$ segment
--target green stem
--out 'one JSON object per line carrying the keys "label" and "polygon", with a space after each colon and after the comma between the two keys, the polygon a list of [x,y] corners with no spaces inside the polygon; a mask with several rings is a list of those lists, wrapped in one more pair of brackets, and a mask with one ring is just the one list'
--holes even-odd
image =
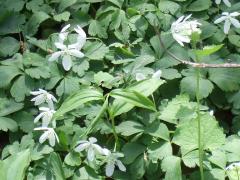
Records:
{"label": "green stem", "polygon": [[115,140],[115,142],[114,151],[118,150],[119,144],[118,136],[116,132],[115,123],[114,117],[110,116],[111,121],[112,125],[113,133]]}
{"label": "green stem", "polygon": [[201,127],[200,110],[200,97],[199,93],[200,85],[200,70],[201,69],[197,68],[197,86],[196,91],[197,107],[197,113],[198,129],[198,146],[199,156],[199,160],[200,170],[201,180],[204,180],[203,165],[203,151],[201,141]]}

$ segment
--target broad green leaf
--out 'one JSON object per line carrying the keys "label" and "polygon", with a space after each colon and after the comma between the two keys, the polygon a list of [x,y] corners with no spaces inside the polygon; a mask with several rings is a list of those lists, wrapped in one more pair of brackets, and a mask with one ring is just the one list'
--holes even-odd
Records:
{"label": "broad green leaf", "polygon": [[62,78],[60,74],[60,78],[59,76],[55,76],[57,77],[50,79],[52,80],[51,83],[58,83],[59,80],[61,79],[62,79],[61,81],[57,87],[56,89],[56,93],[58,96],[62,96],[63,94],[65,95],[69,95],[78,91],[80,87],[79,84],[79,78],[71,76],[68,76],[63,79]]}
{"label": "broad green leaf", "polygon": [[0,130],[5,131],[9,131],[7,130],[12,131],[16,131],[18,126],[17,125],[16,121],[13,120],[9,118],[4,117],[0,117]]}
{"label": "broad green leaf", "polygon": [[131,177],[134,179],[141,179],[145,173],[145,160],[143,155],[138,157],[137,157],[133,163],[131,164],[129,169],[131,174],[133,175]]}
{"label": "broad green leaf", "polygon": [[181,162],[181,160],[179,157],[173,156],[168,156],[163,159],[162,164],[161,163],[162,170],[166,172],[164,180],[182,180]]}
{"label": "broad green leaf", "polygon": [[[190,76],[183,78],[181,81],[180,88],[181,86],[181,91],[182,93],[186,93],[190,95],[190,97],[194,98],[196,95],[197,85],[197,81],[195,76]],[[204,98],[208,97],[210,93],[211,93],[214,87],[210,80],[205,79],[201,78],[200,77],[199,88],[199,95],[201,99]]]}
{"label": "broad green leaf", "polygon": [[88,33],[92,36],[98,36],[100,38],[107,38],[108,36],[107,32],[106,34],[106,29],[100,22],[96,20],[92,20],[90,23],[88,30]]}
{"label": "broad green leaf", "polygon": [[144,145],[134,142],[129,142],[131,143],[127,143],[123,146],[122,150],[124,154],[124,157],[123,162],[126,164],[131,164],[141,153],[142,155],[146,148]]}
{"label": "broad green leaf", "polygon": [[114,4],[120,8],[121,8],[124,2],[124,0],[106,0]]}
{"label": "broad green leaf", "polygon": [[8,9],[9,11],[13,11],[18,12],[22,10],[24,6],[25,2],[22,0],[14,1],[16,0],[7,0],[0,2],[2,3],[1,6]]}
{"label": "broad green leaf", "polygon": [[65,157],[64,161],[67,165],[74,166],[79,166],[81,163],[81,159],[78,153],[74,152],[69,152]]}
{"label": "broad green leaf", "polygon": [[109,73],[100,71],[101,72],[99,72],[95,74],[94,75],[94,81],[95,81],[97,85],[108,88],[109,89],[111,89],[114,83],[115,78],[110,74]]}
{"label": "broad green leaf", "polygon": [[34,124],[34,120],[33,122],[34,116],[28,112],[23,111],[19,111],[21,112],[14,113],[13,118],[18,124],[19,126],[22,131],[28,133],[33,131],[35,125]]}
{"label": "broad green leaf", "polygon": [[85,56],[92,60],[100,60],[104,58],[105,54],[109,52],[109,48],[104,44],[100,42],[88,42],[84,45],[83,49],[85,50]]}
{"label": "broad green leaf", "polygon": [[49,163],[50,161],[52,171],[56,179],[61,180],[65,180],[64,173],[62,166],[63,165],[59,156],[57,153],[54,152],[50,154]]}
{"label": "broad green leaf", "polygon": [[240,141],[239,137],[235,138],[233,138],[229,137],[229,138],[224,146],[224,149],[226,152],[227,157],[228,161],[232,162],[239,161],[240,161],[240,150],[239,152]]}
{"label": "broad green leaf", "polygon": [[1,76],[0,84],[0,88],[6,87],[7,86],[11,83],[12,79],[13,79],[17,76],[21,74],[21,72],[17,67],[13,66],[0,66],[0,78]]}
{"label": "broad green leaf", "polygon": [[238,35],[230,35],[228,36],[229,42],[235,46],[240,47],[240,36]]}
{"label": "broad green leaf", "polygon": [[[23,151],[22,151],[15,154],[2,161],[0,168],[0,174],[4,174],[7,176],[5,176],[6,178],[1,180],[24,180],[26,176],[25,172],[30,163],[30,150],[28,149]],[[2,172],[3,171],[5,172]]]}
{"label": "broad green leaf", "polygon": [[195,53],[199,56],[208,56],[216,52],[222,48],[224,44],[220,44],[222,45],[216,45],[206,46],[201,50],[196,50]]}
{"label": "broad green leaf", "polygon": [[95,89],[91,88],[85,88],[87,89],[82,89],[80,90],[76,93],[70,96],[64,101],[60,107],[56,112],[54,115],[55,118],[57,118],[63,115],[68,112],[73,110],[79,107],[85,103],[91,101],[101,100],[103,99],[102,92],[99,91]]}
{"label": "broad green leaf", "polygon": [[[126,90],[135,91],[142,94],[142,95],[147,96],[151,95],[157,88],[165,82],[165,81],[157,79],[152,78],[150,79],[144,80],[136,83],[131,86],[126,88]],[[110,108],[110,113],[111,111],[112,116],[117,116],[123,113],[127,112],[133,108],[134,106],[134,105],[127,103],[123,100],[117,99],[113,101],[113,103]]]}
{"label": "broad green leaf", "polygon": [[64,12],[53,16],[53,19],[59,22],[64,21],[68,21],[70,16],[70,13],[68,11],[64,11]]}
{"label": "broad green leaf", "polygon": [[221,150],[216,150],[214,151],[213,151],[211,156],[209,157],[209,161],[214,164],[220,168],[224,170],[226,166],[227,160],[227,158],[225,152]]}
{"label": "broad green leaf", "polygon": [[9,37],[7,36],[0,40],[0,48],[1,46],[0,52],[0,56],[4,57],[11,56],[18,52],[18,51],[20,47],[20,42],[15,39],[16,38]]}
{"label": "broad green leaf", "polygon": [[26,24],[24,31],[24,34],[30,36],[34,35],[38,30],[39,25],[44,21],[49,18],[49,15],[44,12],[40,11],[38,12],[36,12],[34,13]]}
{"label": "broad green leaf", "polygon": [[175,2],[167,0],[161,0],[158,5],[160,11],[164,13],[169,13],[173,15],[179,10],[180,6],[181,5],[179,5]]}
{"label": "broad green leaf", "polygon": [[61,0],[59,4],[58,11],[61,12],[67,8],[73,5],[78,1],[76,0]]}
{"label": "broad green leaf", "polygon": [[83,166],[85,167],[82,167],[75,172],[73,177],[72,180],[104,180],[104,178],[98,175],[95,171],[95,170],[88,166]]}
{"label": "broad green leaf", "polygon": [[161,138],[167,141],[169,141],[170,137],[169,135],[169,131],[166,125],[162,123],[159,122],[161,121],[157,121],[157,120],[155,121],[147,127],[145,128],[144,133],[148,134],[155,137]]}
{"label": "broad green leaf", "polygon": [[124,136],[130,136],[134,134],[143,132],[144,130],[144,126],[141,124],[135,121],[125,121],[121,123],[117,126],[116,125],[116,129],[117,133],[119,133]]}
{"label": "broad green leaf", "polygon": [[16,103],[13,99],[1,98],[0,99],[0,116],[5,116],[15,112],[18,111],[24,107],[24,104],[22,103]]}
{"label": "broad green leaf", "polygon": [[161,160],[164,158],[172,155],[172,147],[170,142],[160,141],[161,142],[156,142],[149,145],[148,149],[149,159],[154,162],[158,162],[156,161]]}
{"label": "broad green leaf", "polygon": [[110,96],[113,97],[118,100],[123,101],[137,107],[145,108],[151,110],[156,111],[156,109],[152,101],[146,97],[142,94],[136,91],[127,89],[116,89],[110,92]]}
{"label": "broad green leaf", "polygon": [[187,10],[190,11],[194,11],[192,12],[197,11],[201,11],[209,9],[210,5],[211,7],[212,1],[210,0],[195,0],[197,1],[193,1],[188,7]]}
{"label": "broad green leaf", "polygon": [[[225,135],[224,135],[222,130],[219,126],[218,123],[213,116],[209,115],[209,113],[204,113],[206,114],[201,114],[201,120],[200,118],[201,124],[201,133],[202,147],[204,150],[208,150],[212,151],[222,146],[225,142]],[[198,123],[197,119],[193,119],[193,120],[188,121],[179,125],[174,135],[173,142],[181,147],[183,155],[193,150],[198,149]]]}
{"label": "broad green leaf", "polygon": [[239,88],[239,83],[240,71],[239,69],[221,68],[217,68],[213,69],[209,69],[209,80],[210,80],[216,84],[221,90],[226,91],[231,91],[238,90]]}

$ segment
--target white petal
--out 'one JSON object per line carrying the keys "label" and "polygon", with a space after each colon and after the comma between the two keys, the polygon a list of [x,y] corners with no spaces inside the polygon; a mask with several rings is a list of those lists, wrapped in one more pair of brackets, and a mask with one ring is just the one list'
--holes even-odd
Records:
{"label": "white petal", "polygon": [[89,144],[87,143],[83,143],[79,145],[75,148],[75,149],[76,152],[80,152],[84,150],[89,147]]}
{"label": "white petal", "polygon": [[49,143],[52,147],[55,146],[55,137],[54,132],[50,132],[48,138],[49,139]]}
{"label": "white petal", "polygon": [[36,118],[35,116],[34,123],[36,123],[41,119],[44,114],[45,113],[40,113]]}
{"label": "white petal", "polygon": [[231,7],[231,2],[230,4],[229,0],[223,0],[223,2],[224,2],[226,6]]}
{"label": "white petal", "polygon": [[62,44],[64,43],[57,42],[55,43],[54,43],[57,48],[63,50],[65,50],[67,48],[66,45]]}
{"label": "white petal", "polygon": [[95,156],[95,153],[93,147],[90,146],[88,149],[87,153],[87,157],[89,161],[93,161]]}
{"label": "white petal", "polygon": [[68,24],[62,28],[61,32],[65,32],[70,26],[70,24]]}
{"label": "white petal", "polygon": [[239,12],[234,12],[229,14],[231,15],[229,16],[234,17],[239,16],[240,14]]}
{"label": "white petal", "polygon": [[80,58],[84,57],[84,54],[82,52],[75,49],[71,49],[70,51],[69,49],[69,54],[76,57]]}
{"label": "white petal", "polygon": [[39,141],[41,144],[47,140],[45,139],[47,139],[49,134],[47,130],[46,132],[45,132],[40,136]]}
{"label": "white petal", "polygon": [[34,130],[42,130],[47,131],[51,129],[52,128],[44,127],[37,127],[39,128],[34,128]]}
{"label": "white petal", "polygon": [[233,18],[230,18],[231,23],[237,28],[240,28],[240,24],[238,20]]}
{"label": "white petal", "polygon": [[106,156],[109,156],[111,154],[110,150],[106,149],[108,148],[103,148],[102,150],[102,154]]}
{"label": "white petal", "polygon": [[145,75],[141,73],[136,73],[136,78],[135,76],[136,81],[140,81],[146,79]]}
{"label": "white petal", "polygon": [[49,61],[54,61],[58,59],[59,57],[63,52],[61,51],[57,51],[59,52],[54,52],[50,57],[48,60]]}
{"label": "white petal", "polygon": [[41,91],[31,91],[30,94],[33,95],[38,95],[42,93]]}
{"label": "white petal", "polygon": [[174,24],[178,24],[179,23],[183,20],[185,16],[182,16],[178,18],[177,21],[176,20]]}
{"label": "white petal", "polygon": [[221,0],[215,0],[216,5],[217,4],[220,4]]}
{"label": "white petal", "polygon": [[50,111],[50,108],[46,107],[40,107],[39,109],[40,111],[44,111],[45,112]]}
{"label": "white petal", "polygon": [[219,18],[214,21],[215,24],[217,24],[225,20],[226,20],[226,16],[223,16]]}
{"label": "white petal", "polygon": [[56,134],[54,130],[54,135],[58,143],[59,143],[59,139],[57,134]]}
{"label": "white petal", "polygon": [[91,145],[95,148],[94,149],[100,154],[103,154],[102,148],[98,145],[96,144]]}
{"label": "white petal", "polygon": [[118,166],[120,170],[125,172],[126,170],[126,168],[120,160],[116,160],[117,166]]}
{"label": "white petal", "polygon": [[115,167],[114,163],[110,162],[108,162],[106,166],[105,173],[107,174],[105,175],[109,177],[112,176],[114,171]]}
{"label": "white petal", "polygon": [[31,101],[35,101],[34,104],[36,106],[37,106],[45,102],[45,98],[43,94],[41,94],[35,97],[36,98],[31,99]]}
{"label": "white petal", "polygon": [[159,70],[155,72],[152,76],[152,78],[159,79],[160,79],[162,72],[163,71]]}
{"label": "white petal", "polygon": [[42,126],[44,127],[48,127],[49,124],[52,118],[52,116],[49,116],[47,113],[44,117],[43,115],[42,122]]}
{"label": "white petal", "polygon": [[82,37],[86,39],[86,34],[84,30],[78,25],[77,28],[74,28],[75,31]]}
{"label": "white petal", "polygon": [[72,63],[71,56],[67,55],[64,55],[62,61],[62,63],[64,70],[69,71],[71,69],[72,65]]}
{"label": "white petal", "polygon": [[90,144],[91,142],[92,144],[97,142],[97,139],[94,137],[90,137],[89,140]]}
{"label": "white petal", "polygon": [[51,99],[47,99],[47,102],[50,109],[54,109],[54,105],[52,100]]}
{"label": "white petal", "polygon": [[227,34],[228,34],[231,24],[232,23],[228,20],[226,20],[224,24],[224,33]]}

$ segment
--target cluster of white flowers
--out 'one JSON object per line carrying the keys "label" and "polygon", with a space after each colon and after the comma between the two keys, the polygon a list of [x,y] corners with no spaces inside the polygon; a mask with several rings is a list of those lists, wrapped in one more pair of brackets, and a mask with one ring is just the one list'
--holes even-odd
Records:
{"label": "cluster of white flowers", "polygon": [[59,142],[58,136],[57,135],[54,130],[54,128],[48,127],[51,122],[52,127],[54,127],[56,126],[55,121],[52,120],[52,118],[55,112],[54,107],[54,102],[57,102],[57,100],[53,95],[42,89],[37,90],[39,91],[33,91],[29,93],[36,96],[32,99],[30,100],[34,102],[34,105],[38,106],[43,104],[47,104],[49,106],[47,107],[39,107],[40,112],[41,111],[39,115],[35,117],[34,122],[35,123],[37,123],[41,118],[42,122],[42,126],[37,128],[34,128],[34,130],[41,130],[45,132],[40,136],[39,141],[41,143],[45,142],[48,138],[50,146],[55,146],[55,141]]}
{"label": "cluster of white flowers", "polygon": [[[147,77],[142,73],[136,73],[135,79],[137,80],[135,81],[140,81],[146,79]],[[152,74],[152,78],[160,79],[161,75],[162,75],[162,71],[160,70],[156,71],[156,72]]]}
{"label": "cluster of white flowers", "polygon": [[181,17],[176,20],[178,21],[173,22],[171,26],[171,32],[174,39],[182,46],[184,46],[183,42],[184,43],[190,43],[191,39],[191,35],[195,32],[200,34],[201,33],[201,29],[200,31],[199,26],[202,24],[195,20],[189,20],[191,16],[191,14],[186,17],[185,16],[181,16]]}
{"label": "cluster of white flowers", "polygon": [[64,70],[68,71],[71,69],[72,65],[72,57],[79,58],[85,57],[84,56],[84,54],[80,51],[86,41],[86,35],[83,29],[79,26],[78,26],[75,28],[74,29],[77,34],[77,40],[75,43],[66,45],[65,43],[64,45],[65,39],[66,41],[69,34],[70,23],[64,27],[63,28],[59,34],[59,37],[58,42],[55,42],[55,46],[60,50],[56,52],[55,52],[50,56],[49,61],[55,61],[59,59],[60,56],[62,59],[62,63]]}
{"label": "cluster of white flowers", "polygon": [[87,158],[89,161],[93,161],[95,159],[95,155],[98,154],[105,156],[106,163],[105,172],[108,177],[112,176],[114,172],[115,167],[116,165],[119,169],[120,170],[125,172],[126,171],[126,167],[123,164],[118,158],[124,157],[124,155],[122,153],[112,152],[109,150],[105,148],[103,148],[97,144],[96,145],[97,139],[93,137],[90,137],[88,141],[86,140],[82,140],[77,142],[78,144],[75,149],[76,152],[80,152],[85,150],[87,153]]}

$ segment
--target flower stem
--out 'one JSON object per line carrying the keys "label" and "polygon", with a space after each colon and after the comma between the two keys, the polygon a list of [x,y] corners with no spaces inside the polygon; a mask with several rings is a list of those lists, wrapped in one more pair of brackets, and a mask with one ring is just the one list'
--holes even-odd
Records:
{"label": "flower stem", "polygon": [[118,150],[119,144],[118,136],[116,132],[115,123],[114,117],[110,116],[111,121],[112,125],[113,134],[115,139],[114,151]]}
{"label": "flower stem", "polygon": [[196,69],[197,73],[197,79],[196,77],[197,83],[196,93],[197,107],[197,113],[198,129],[198,144],[199,158],[199,162],[200,170],[201,180],[204,180],[203,165],[203,151],[201,141],[201,126],[200,109],[200,97],[199,93],[200,85],[200,69],[198,68]]}

